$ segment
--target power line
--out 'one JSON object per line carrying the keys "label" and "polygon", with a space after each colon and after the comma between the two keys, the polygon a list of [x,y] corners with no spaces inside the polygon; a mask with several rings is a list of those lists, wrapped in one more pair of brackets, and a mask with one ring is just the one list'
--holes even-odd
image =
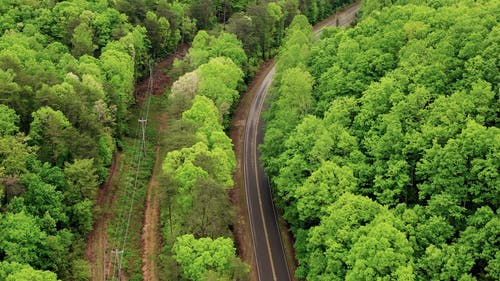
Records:
{"label": "power line", "polygon": [[117,265],[118,273],[118,280],[121,280],[122,264],[128,237],[130,224],[135,198],[142,161],[146,155],[146,139],[147,119],[148,119],[154,82],[153,74],[152,61],[149,64],[149,77],[147,93],[146,92],[147,100],[146,107],[141,110],[138,121],[140,125],[137,131],[136,148],[136,157],[134,157],[134,161],[136,164],[136,172],[132,188],[132,193],[126,222],[125,226],[125,230],[121,247],[121,250],[117,249],[112,250],[111,252],[115,257],[113,268],[113,278],[114,280],[116,271],[114,266]]}

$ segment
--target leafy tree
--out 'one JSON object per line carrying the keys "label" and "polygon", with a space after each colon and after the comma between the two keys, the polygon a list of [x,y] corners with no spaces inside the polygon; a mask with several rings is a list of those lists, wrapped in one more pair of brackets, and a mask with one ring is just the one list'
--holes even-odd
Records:
{"label": "leafy tree", "polygon": [[132,23],[138,23],[142,21],[146,16],[148,6],[146,5],[146,1],[144,0],[134,0],[130,1],[122,0],[118,0],[115,4],[116,9],[120,12],[126,14]]}
{"label": "leafy tree", "polygon": [[[227,234],[227,227],[233,222],[233,217],[230,211],[230,201],[224,187],[209,178],[198,178],[196,183],[191,192],[193,202],[188,215],[188,225],[189,233],[191,233],[197,237],[210,237],[213,239]],[[225,214],[222,216],[219,214]]]}
{"label": "leafy tree", "polygon": [[267,9],[266,5],[260,5],[257,4],[248,6],[247,12],[252,21],[254,33],[256,38],[258,50],[254,51],[256,54],[260,54],[261,60],[265,60],[270,57],[268,51],[270,51],[272,37],[270,33],[273,27],[273,25],[271,21],[272,19]]}
{"label": "leafy tree", "polygon": [[82,236],[86,236],[93,228],[94,216],[94,212],[93,210],[94,206],[94,202],[87,199],[88,200],[81,201],[71,206],[68,212],[69,216],[69,222],[73,229],[76,229],[77,233],[81,234]]}
{"label": "leafy tree", "polygon": [[170,24],[174,36],[178,37],[181,43],[191,42],[195,35],[196,31],[196,20],[190,17],[190,3],[185,2],[181,1],[159,1],[156,9],[156,13],[160,16],[167,18]]}
{"label": "leafy tree", "polygon": [[16,112],[7,106],[2,104],[0,106],[0,136],[4,136],[13,135],[13,134],[18,132],[19,128],[18,129],[17,125],[19,122],[19,116],[15,113]]}
{"label": "leafy tree", "polygon": [[[353,246],[362,234],[361,229],[363,225],[366,225],[373,221],[377,215],[383,212],[383,207],[367,198],[349,193],[345,193],[328,208],[327,215],[321,219],[321,224],[311,229],[307,241],[299,241],[305,244],[309,253],[302,262],[304,263],[301,267],[307,266],[306,274],[308,279],[321,279],[339,280],[343,279],[348,272],[348,263],[354,266],[354,260],[350,261],[350,252],[353,248]],[[303,273],[305,269],[301,269]]]}
{"label": "leafy tree", "polygon": [[33,120],[31,124],[29,136],[32,138],[33,144],[39,146],[38,154],[42,161],[50,161],[51,163],[60,165],[69,158],[70,151],[69,138],[75,132],[68,120],[61,111],[55,110],[49,107],[43,107],[32,114],[33,116]]}
{"label": "leafy tree", "polygon": [[87,280],[91,278],[91,274],[90,267],[87,261],[82,259],[78,259],[73,262],[72,267],[72,275],[75,281],[82,281]]}
{"label": "leafy tree", "polygon": [[185,74],[175,81],[172,85],[171,93],[169,98],[180,98],[182,97],[186,99],[193,99],[196,94],[198,89],[199,81],[199,77],[195,70]]}
{"label": "leafy tree", "polygon": [[[233,260],[238,259],[235,255],[235,249],[231,239],[221,237],[216,239],[206,238],[195,239],[190,233],[179,237],[174,245],[173,250],[175,259],[181,267],[181,273],[183,277],[189,280],[204,280],[211,275],[206,272],[211,270],[221,277],[232,278],[234,274],[235,269]],[[233,279],[237,281],[242,279]]]}
{"label": "leafy tree", "polygon": [[98,179],[97,177],[93,159],[82,159],[80,160],[76,160],[71,164],[67,162],[65,164],[64,172],[67,183],[68,189],[64,191],[64,196],[68,206],[81,201],[87,199],[92,201],[96,199],[96,194],[98,186]]}
{"label": "leafy tree", "polygon": [[[472,215],[468,219],[468,227],[462,232],[457,244],[461,250],[466,252],[464,256],[472,257],[474,264],[472,268],[473,271],[480,272],[477,278],[491,279],[495,279],[499,276],[495,264],[498,260],[498,248],[494,245],[499,242],[496,234],[500,228],[500,222],[498,217],[494,211],[490,208],[485,206],[480,208]],[[464,270],[464,274],[468,273]]]}
{"label": "leafy tree", "polygon": [[337,200],[344,192],[356,192],[356,179],[353,175],[352,169],[347,166],[341,167],[333,162],[324,162],[319,169],[312,173],[302,186],[299,186],[296,191],[297,203],[297,207],[300,218],[307,225],[317,225],[320,218],[327,215],[325,208]]}
{"label": "leafy tree", "polygon": [[[172,173],[177,169],[182,167],[189,162],[192,165],[199,163],[194,163],[198,157],[205,157],[204,160],[211,162],[207,163],[201,163],[210,167],[210,171],[201,170],[203,174],[210,172],[210,175],[215,178],[217,182],[221,184],[226,188],[232,187],[233,183],[231,174],[235,167],[235,161],[233,151],[224,151],[220,149],[209,150],[208,146],[201,141],[190,147],[168,153],[163,165],[164,172],[168,173]],[[186,177],[189,183],[187,186],[191,187],[198,177]],[[211,165],[218,162],[217,166]],[[196,169],[200,169],[199,165]],[[174,173],[180,173],[178,171]],[[178,174],[180,177],[182,174]]]}
{"label": "leafy tree", "polygon": [[79,57],[85,54],[92,54],[97,47],[97,46],[93,44],[93,33],[94,33],[92,29],[87,22],[82,22],[74,29],[71,42],[73,47],[72,52],[75,57]]}
{"label": "leafy tree", "polygon": [[454,230],[453,226],[442,217],[435,214],[431,212],[429,212],[430,217],[423,216],[422,221],[423,222],[419,222],[415,229],[415,236],[420,250],[427,249],[431,245],[442,245],[446,243],[454,234]]}
{"label": "leafy tree", "polygon": [[226,29],[231,33],[236,35],[239,40],[243,43],[243,47],[246,54],[249,54],[249,56],[255,55],[258,49],[257,44],[258,44],[257,31],[254,27],[254,23],[251,17],[246,14],[242,12],[238,12],[233,14],[229,20]]}
{"label": "leafy tree", "polygon": [[[193,199],[191,195],[192,191],[196,184],[199,179],[208,177],[208,173],[201,168],[196,166],[190,161],[186,161],[185,163],[182,163],[179,167],[175,168],[175,173],[174,182],[177,188],[176,202],[180,209],[184,212],[188,212],[192,207],[193,203]],[[171,174],[168,169],[171,168],[164,163],[164,171],[167,175]],[[170,157],[176,157],[170,154],[166,156],[165,162],[171,160],[167,158]]]}
{"label": "leafy tree", "polygon": [[212,0],[196,0],[191,3],[190,9],[190,13],[192,17],[196,19],[196,23],[197,29],[209,29],[213,27],[216,22],[215,11],[215,6]]}
{"label": "leafy tree", "polygon": [[40,260],[42,261],[38,267],[42,269],[46,269],[55,272],[59,276],[64,279],[68,278],[71,271],[71,265],[72,261],[68,258],[67,253],[70,252],[70,248],[74,241],[74,234],[66,229],[62,229],[57,232],[57,234],[48,236],[46,243],[41,250],[42,256]]}
{"label": "leafy tree", "polygon": [[312,87],[313,81],[309,73],[299,68],[292,68],[284,71],[280,85],[282,86],[274,99],[275,101],[272,106],[269,116],[265,116],[268,121],[266,125],[266,133],[264,137],[264,143],[260,148],[264,153],[264,161],[267,161],[265,156],[270,155],[276,157],[285,151],[285,147],[277,139],[286,138],[290,135],[292,131],[310,111],[313,105],[312,92]]}
{"label": "leafy tree", "polygon": [[0,225],[3,230],[0,234],[0,250],[5,254],[4,261],[21,263],[36,264],[41,262],[40,257],[41,256],[40,249],[47,239],[47,235],[38,226],[34,217],[23,212],[18,213],[7,213],[1,215]]}
{"label": "leafy tree", "polygon": [[425,254],[420,261],[420,265],[425,272],[424,276],[428,276],[428,278],[436,280],[448,280],[452,279],[461,280],[474,280],[472,276],[467,273],[472,267],[474,262],[470,254],[466,253],[464,248],[459,245],[454,244],[450,245],[445,244],[440,247],[432,245],[427,248]]}
{"label": "leafy tree", "polygon": [[205,63],[207,63],[210,57],[210,49],[209,47],[215,39],[214,37],[209,35],[205,30],[200,30],[196,35],[193,40],[192,46],[188,52],[187,57],[190,61],[190,65],[194,68],[196,68]]}
{"label": "leafy tree", "polygon": [[388,280],[392,279],[403,280],[415,280],[415,276],[411,262],[413,250],[404,233],[392,225],[390,216],[379,215],[374,221],[361,230],[363,233],[352,246],[347,258],[347,264],[350,269],[347,273],[345,279],[348,280],[371,280],[375,279]]}
{"label": "leafy tree", "polygon": [[[500,135],[496,127],[486,129],[473,121],[469,121],[467,126],[457,138],[449,141],[443,148],[436,144],[430,149],[422,159],[418,166],[418,173],[430,176],[420,187],[420,195],[423,199],[433,193],[437,193],[443,191],[453,195],[456,200],[466,206],[469,204],[482,204],[487,203],[497,205],[497,196],[492,194],[498,194],[498,180],[497,173],[499,166],[494,164],[498,162],[495,155],[498,150],[498,140]],[[453,161],[453,166],[444,161]]]}
{"label": "leafy tree", "polygon": [[469,272],[472,270],[478,273],[478,279],[485,280],[494,280],[498,274],[493,268],[496,261],[497,250],[495,246],[489,243],[495,243],[496,240],[494,232],[498,229],[498,218],[495,217],[495,213],[488,207],[482,207],[469,217],[467,223],[469,226],[462,232],[459,240],[450,245],[443,243],[428,246],[421,258],[418,265],[421,273],[425,278],[439,280],[448,280],[451,278],[471,278]]}
{"label": "leafy tree", "polygon": [[[313,116],[307,116],[297,127],[288,139],[283,148],[276,148],[280,151],[285,149],[283,153],[278,157],[271,160],[269,167],[270,174],[274,174],[278,171],[280,171],[279,177],[272,179],[276,184],[278,194],[280,195],[280,199],[284,200],[285,205],[289,205],[287,201],[292,199],[294,194],[294,189],[300,185],[320,163],[318,161],[319,159],[308,158],[305,156],[314,146],[316,138],[313,132],[324,130],[324,127],[320,120]],[[286,164],[281,169],[280,161]],[[270,161],[265,159],[265,161]]]}
{"label": "leafy tree", "polygon": [[201,65],[198,69],[200,80],[198,90],[198,94],[205,96],[213,100],[219,111],[222,116],[228,114],[231,107],[236,100],[239,94],[237,89],[241,82],[242,84],[243,73],[229,58],[219,57],[210,60],[207,64]]}
{"label": "leafy tree", "polygon": [[207,97],[203,96],[195,96],[191,108],[185,111],[182,115],[182,120],[190,123],[197,129],[197,134],[204,142],[208,144],[208,140],[211,134],[216,131],[223,129],[219,121],[218,111],[214,104],[212,100]]}
{"label": "leafy tree", "polygon": [[128,53],[134,60],[134,77],[137,79],[149,72],[150,56],[149,47],[150,49],[151,40],[147,36],[147,29],[141,26],[136,26],[133,30],[129,32],[117,42],[118,41],[112,41],[107,44],[112,45],[115,43],[115,48],[120,49],[123,51]]}
{"label": "leafy tree", "polygon": [[21,134],[16,136],[10,136],[0,137],[0,178],[7,177],[18,177],[23,173],[27,172],[27,163],[29,159],[33,156],[34,149],[27,144],[27,138]]}
{"label": "leafy tree", "polygon": [[0,263],[0,279],[8,281],[58,281],[57,277],[55,273],[48,271],[37,270],[26,264],[19,263],[15,262],[8,262],[4,261]]}
{"label": "leafy tree", "polygon": [[[20,87],[14,80],[15,75],[12,70],[6,70],[0,69],[0,78],[3,82],[0,88],[0,93],[2,96],[2,102],[7,104],[14,105],[17,107],[24,106],[24,100],[19,99],[18,95],[21,91]],[[1,105],[3,106],[2,111],[3,116],[5,113],[5,122],[9,122],[8,120],[14,121],[12,115],[11,109],[5,105]],[[10,57],[5,54],[1,54],[0,57],[1,60],[15,60],[15,58]],[[7,116],[11,116],[10,118]]]}
{"label": "leafy tree", "polygon": [[276,49],[280,46],[282,38],[284,35],[284,14],[281,6],[274,2],[269,2],[267,5],[267,12],[269,15],[271,28],[270,32],[271,38],[271,48]]}
{"label": "leafy tree", "polygon": [[223,32],[214,40],[211,47],[210,45],[210,57],[225,57],[229,58],[239,67],[243,69],[247,61],[247,56],[244,51],[242,42],[238,40],[236,36],[230,33]]}
{"label": "leafy tree", "polygon": [[27,174],[22,177],[21,182],[27,186],[27,190],[23,197],[27,212],[32,215],[39,217],[43,217],[47,215],[57,223],[65,225],[68,221],[68,220],[63,203],[63,195],[60,191],[56,190],[55,186],[46,183],[41,180],[39,176],[31,174]]}
{"label": "leafy tree", "polygon": [[168,20],[164,17],[158,17],[154,12],[148,11],[146,14],[146,18],[144,21],[145,26],[148,31],[148,35],[151,41],[152,48],[154,55],[161,56],[167,52],[173,50],[173,48],[177,42],[170,43],[171,38],[171,34],[170,24]]}
{"label": "leafy tree", "polygon": [[106,77],[107,82],[105,86],[110,103],[116,106],[116,120],[119,120],[118,127],[118,133],[123,133],[125,130],[125,126],[124,122],[128,106],[132,103],[133,99],[132,95],[134,72],[134,63],[129,54],[117,49],[112,44],[108,50],[106,47],[100,57],[101,64]]}
{"label": "leafy tree", "polygon": [[197,68],[203,64],[208,63],[210,59],[218,57],[225,57],[229,58],[237,65],[241,68],[246,64],[247,58],[242,44],[234,34],[222,32],[217,36],[211,36],[206,31],[202,30],[196,34],[193,43],[186,57],[192,67]]}
{"label": "leafy tree", "polygon": [[[276,103],[280,111],[286,111],[293,110],[293,116],[302,117],[309,113],[312,107],[312,87],[313,81],[310,75],[307,71],[305,72],[299,68],[291,68],[284,71],[282,80],[281,81],[280,92],[279,97]],[[292,124],[297,123],[292,121]]]}
{"label": "leafy tree", "polygon": [[285,39],[282,50],[278,56],[277,71],[278,76],[277,77],[279,82],[281,78],[280,74],[287,69],[297,67],[305,66],[305,63],[310,53],[310,48],[312,41],[312,30],[304,16],[300,15],[295,17],[293,21],[287,30]]}

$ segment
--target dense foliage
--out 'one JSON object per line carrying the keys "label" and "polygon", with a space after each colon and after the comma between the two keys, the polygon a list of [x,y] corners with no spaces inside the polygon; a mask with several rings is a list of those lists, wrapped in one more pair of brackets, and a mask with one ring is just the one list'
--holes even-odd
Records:
{"label": "dense foliage", "polygon": [[499,70],[500,6],[498,1],[363,1],[363,16],[356,27],[350,29],[334,28],[323,32],[321,39],[313,44],[310,28],[301,23],[306,19],[297,18],[289,29],[278,59],[271,106],[267,113],[265,139],[261,148],[266,168],[271,177],[278,204],[283,210],[296,239],[295,248],[299,264],[297,278],[314,280],[499,280],[500,222],[498,214],[500,187]]}
{"label": "dense foliage", "polygon": [[[211,38],[206,34],[193,41],[193,47],[205,45],[206,50],[201,51],[202,58],[207,52],[225,52],[221,55],[230,57],[237,64],[241,66],[249,81],[263,62],[275,56],[283,41],[285,30],[295,16],[301,13],[305,14],[312,23],[330,16],[333,11],[347,4],[354,2],[353,0],[329,1],[319,1],[277,0],[275,1],[241,1],[215,3],[216,7],[224,7],[226,13],[221,17],[222,13],[217,12],[223,25],[213,29],[216,32],[222,31],[234,34],[242,42],[245,55],[232,53],[233,47],[222,43],[232,43],[231,38],[224,37],[217,40]],[[193,57],[186,57],[183,63],[177,61],[176,68],[187,72],[198,66],[200,61],[196,60],[200,54],[196,53]],[[206,6],[212,1],[204,1]],[[213,23],[208,26],[214,27]],[[215,22],[214,19],[208,22]]]}
{"label": "dense foliage", "polygon": [[[252,75],[258,63],[272,55],[281,42],[287,18],[299,12],[297,6],[283,13],[282,8],[295,2],[285,1],[263,2],[250,5],[246,12],[237,13],[230,18],[226,27],[227,31],[199,31],[193,40],[193,44],[184,58],[175,62],[173,74],[181,76],[172,85],[169,97],[169,132],[166,142],[169,150],[163,163],[163,178],[162,183],[168,194],[163,203],[162,213],[163,231],[165,242],[161,258],[162,270],[161,279],[170,280],[248,280],[248,266],[242,263],[236,256],[234,245],[229,238],[223,238],[231,235],[229,227],[235,221],[227,191],[234,186],[232,175],[236,167],[236,162],[231,141],[224,131],[229,125],[229,118],[245,88],[242,80]],[[307,19],[300,23],[307,25]]]}
{"label": "dense foliage", "polygon": [[[136,18],[127,17],[123,1],[21,1],[7,0],[0,3],[0,129],[0,223],[2,230],[0,236],[1,280],[31,280],[32,275],[49,281],[57,276],[37,270],[51,270],[62,280],[87,280],[89,276],[88,266],[83,259],[84,239],[92,228],[94,215],[98,213],[94,208],[97,188],[106,178],[116,146],[128,132],[129,107],[135,103],[133,95],[135,81],[142,75],[152,57],[162,56],[173,51],[179,42],[192,39],[195,21],[182,14],[187,5],[160,3],[133,3],[143,5],[147,10]],[[166,14],[183,23],[182,27],[170,25]]]}
{"label": "dense foliage", "polygon": [[[190,155],[193,167],[207,174],[179,191],[182,196],[207,200],[206,196],[222,197],[218,211],[228,209],[227,194],[223,191],[231,186],[231,173],[235,165],[229,140],[222,130],[228,126],[229,116],[243,88],[244,74],[251,74],[262,60],[268,58],[280,44],[284,28],[299,10],[309,10],[309,4],[291,0],[272,2],[237,1],[97,0],[5,0],[0,3],[0,222],[2,229],[0,236],[0,280],[35,280],[33,276],[44,279],[85,280],[89,277],[88,265],[83,259],[84,239],[91,229],[98,210],[94,208],[98,186],[108,177],[108,170],[117,147],[127,150],[125,137],[131,134],[129,126],[130,108],[136,103],[133,94],[135,82],[146,73],[152,60],[171,54],[181,44],[191,42],[198,29],[227,30],[237,35],[223,32],[215,36],[204,32],[198,33],[186,61],[187,73],[174,87],[172,96],[183,96],[174,102],[177,111],[192,108],[179,118],[179,126],[188,130],[179,157]],[[193,224],[190,229],[196,236],[205,235],[215,237],[218,229],[226,228],[231,216],[226,216],[214,225],[205,221],[186,220]],[[204,193],[192,186],[211,186],[213,193]],[[199,201],[193,200],[191,211],[202,212]],[[324,2],[322,16],[326,15],[333,7]],[[176,168],[195,172],[187,162]]]}
{"label": "dense foliage", "polygon": [[[135,101],[133,95],[135,81],[147,66],[151,51],[156,47],[151,25],[141,22],[146,27],[131,25],[126,16],[106,1],[6,1],[0,3],[0,120],[0,192],[1,206],[0,223],[2,230],[0,236],[1,280],[55,280],[56,276],[64,280],[88,280],[90,272],[87,263],[82,259],[85,238],[92,228],[94,216],[99,213],[94,207],[98,187],[106,178],[116,147],[115,143],[128,133],[127,121],[130,107]],[[163,45],[157,47],[172,51],[176,43],[170,36],[170,50]]]}
{"label": "dense foliage", "polygon": [[245,54],[242,45],[233,34],[222,33],[216,38],[201,30],[196,36],[187,56],[194,70],[183,75],[173,85],[169,96],[170,130],[167,141],[170,148],[163,163],[163,177],[162,184],[169,193],[164,203],[163,216],[165,244],[162,255],[163,272],[161,277],[167,280],[176,280],[180,278],[187,280],[246,280],[248,269],[237,257],[231,238],[223,238],[231,235],[229,227],[233,222],[232,210],[227,190],[234,185],[232,175],[236,167],[236,161],[230,138],[224,132],[223,120],[228,116],[228,111],[238,100],[243,81],[242,60]]}

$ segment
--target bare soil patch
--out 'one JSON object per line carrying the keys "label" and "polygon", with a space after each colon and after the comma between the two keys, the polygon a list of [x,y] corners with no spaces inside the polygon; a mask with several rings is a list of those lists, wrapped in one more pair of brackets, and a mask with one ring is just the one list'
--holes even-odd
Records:
{"label": "bare soil patch", "polygon": [[87,260],[90,264],[91,272],[91,279],[96,281],[107,280],[110,274],[111,263],[109,255],[107,251],[107,222],[112,213],[111,210],[116,200],[116,193],[115,176],[121,165],[121,156],[120,152],[115,153],[107,180],[98,191],[97,196],[98,217],[94,223],[93,229],[87,238],[86,256]]}
{"label": "bare soil patch", "polygon": [[[108,247],[107,227],[108,221],[112,217],[114,205],[117,199],[118,189],[117,182],[122,159],[120,152],[115,152],[107,181],[101,187],[98,191],[97,198],[97,211],[96,218],[93,229],[87,238],[86,254],[86,258],[90,265],[91,271],[91,280],[98,281],[107,280],[112,276],[111,268],[112,264],[111,257]],[[159,203],[160,198],[156,195],[158,185],[155,179],[155,172],[161,164],[161,158],[159,155],[160,148],[158,143],[155,148],[156,153],[155,166],[148,187],[143,233],[142,232],[143,264],[142,268],[144,276],[144,280],[158,280],[156,265],[156,259],[161,242],[159,216],[160,214]],[[172,65],[175,58],[182,58],[187,52],[190,46],[186,44],[178,48],[179,50],[167,58],[155,65],[152,72],[154,83],[152,93],[154,95],[162,95],[165,88],[172,84],[170,77],[166,72]],[[135,95],[138,106],[142,106],[147,96],[149,77],[146,77],[136,85]],[[166,125],[166,114],[159,113],[156,122],[158,133],[165,129]]]}
{"label": "bare soil patch", "polygon": [[[152,75],[154,82],[153,87],[152,94],[157,96],[163,94],[165,88],[173,82],[167,72],[168,69],[170,69],[175,59],[180,59],[184,57],[188,50],[190,46],[189,44],[185,44],[180,46],[177,51],[173,54],[162,60],[156,64],[153,68]],[[142,103],[143,99],[146,97],[148,89],[149,76],[145,76],[136,86],[135,95],[137,99],[138,103]]]}
{"label": "bare soil patch", "polygon": [[[145,204],[145,210],[144,219],[141,237],[142,257],[142,272],[144,281],[155,281],[159,280],[158,273],[158,256],[161,250],[162,241],[160,217],[160,205],[163,194],[159,188],[157,179],[161,172],[162,161],[166,154],[162,149],[161,144],[164,133],[167,127],[167,113],[163,110],[159,110],[151,115],[153,118],[152,123],[156,128],[157,141],[155,145],[155,162],[148,186]],[[153,86],[152,94],[157,96],[162,95],[167,87],[171,86],[172,82],[168,72],[172,65],[175,58],[181,59],[188,51],[190,45],[183,45],[176,53],[161,61],[154,67],[152,75],[154,81]],[[138,100],[144,100],[148,89],[149,77],[138,84],[136,90],[136,96]]]}
{"label": "bare soil patch", "polygon": [[[148,187],[146,200],[145,213],[142,231],[142,266],[143,280],[148,281],[154,281],[158,280],[157,258],[160,252],[161,246],[160,240],[161,242],[160,209],[160,204],[162,197],[162,193],[159,189],[158,186],[157,176],[161,173],[162,155],[160,147],[160,140],[158,140],[155,149],[155,163]],[[163,112],[158,115],[157,128],[157,135],[161,136],[166,127],[167,123],[166,113]]]}

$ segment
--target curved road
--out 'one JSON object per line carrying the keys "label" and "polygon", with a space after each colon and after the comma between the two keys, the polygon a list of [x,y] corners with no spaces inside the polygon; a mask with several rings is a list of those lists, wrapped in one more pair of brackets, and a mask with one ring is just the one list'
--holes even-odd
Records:
{"label": "curved road", "polygon": [[[256,91],[251,103],[248,113],[244,132],[243,163],[243,168],[245,188],[252,237],[257,269],[258,279],[261,281],[281,281],[292,280],[287,264],[278,226],[276,212],[274,208],[267,175],[264,172],[259,160],[258,146],[262,141],[263,123],[260,117],[268,90],[275,72],[274,63],[266,74],[264,72],[265,77],[261,83],[255,85]],[[315,34],[320,35],[322,27],[329,27],[337,24],[345,26],[349,24],[355,17],[360,6],[360,1],[349,6],[332,17],[325,23],[315,29]]]}

